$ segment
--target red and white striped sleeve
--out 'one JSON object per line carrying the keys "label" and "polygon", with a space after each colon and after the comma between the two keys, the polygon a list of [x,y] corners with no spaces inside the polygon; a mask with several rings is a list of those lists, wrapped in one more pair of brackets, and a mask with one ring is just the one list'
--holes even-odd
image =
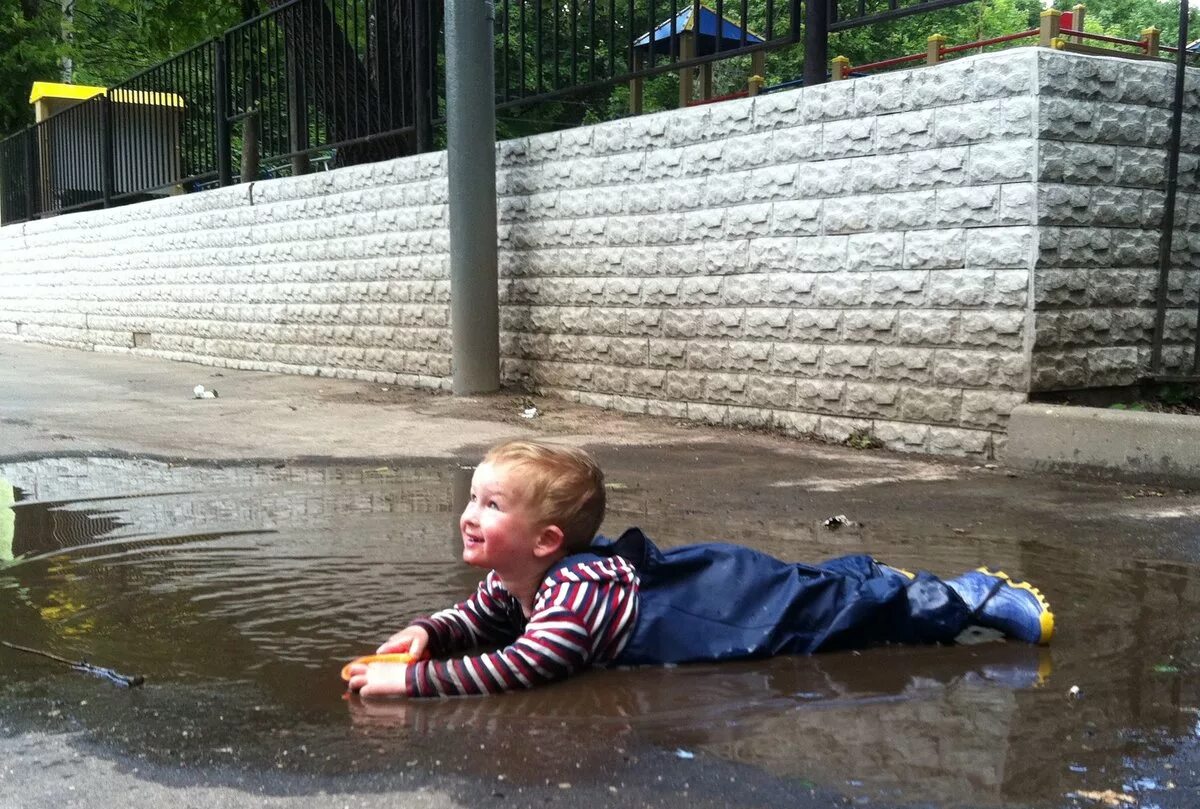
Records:
{"label": "red and white striped sleeve", "polygon": [[430,654],[442,656],[457,653],[485,645],[508,644],[519,634],[519,622],[523,620],[519,604],[504,586],[495,571],[490,571],[471,597],[460,603],[425,618],[414,620],[411,625],[423,627],[430,636]]}
{"label": "red and white striped sleeve", "polygon": [[637,617],[637,576],[631,565],[621,557],[583,562],[557,571],[546,579],[539,591],[532,615],[523,632],[505,648],[491,653],[448,660],[433,660],[410,664],[407,676],[408,696],[417,697],[487,694],[534,686],[562,679],[588,666],[613,661],[630,639]]}

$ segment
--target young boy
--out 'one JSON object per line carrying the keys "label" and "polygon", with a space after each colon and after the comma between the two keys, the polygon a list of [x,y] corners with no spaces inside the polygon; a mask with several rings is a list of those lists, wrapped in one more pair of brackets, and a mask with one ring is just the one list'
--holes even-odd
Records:
{"label": "young boy", "polygon": [[[745,547],[714,543],[659,550],[635,527],[615,541],[595,536],[606,508],[603,474],[592,458],[581,450],[518,440],[492,448],[474,473],[469,501],[460,519],[464,562],[490,571],[473,596],[453,607],[414,622],[379,646],[378,653],[408,652],[420,662],[355,664],[348,687],[364,697],[420,697],[493,693],[555,681],[593,665],[697,662],[856,648],[885,643],[949,643],[969,625],[989,626],[1026,643],[1049,643],[1054,616],[1036,588],[981,569],[944,582],[925,572],[914,575],[863,556],[845,556],[815,566],[787,563]],[[481,647],[500,647],[495,652],[445,659]]]}

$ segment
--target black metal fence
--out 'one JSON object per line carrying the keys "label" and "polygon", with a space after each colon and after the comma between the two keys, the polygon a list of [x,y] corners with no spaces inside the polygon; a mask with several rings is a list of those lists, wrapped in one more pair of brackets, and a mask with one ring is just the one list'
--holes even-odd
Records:
{"label": "black metal fence", "polygon": [[438,94],[435,82],[440,4],[432,0],[289,0],[225,32],[0,142],[0,221],[6,224],[43,216],[134,201],[284,173],[304,173],[315,168],[380,160],[431,148]]}
{"label": "black metal fence", "polygon": [[700,65],[718,60],[799,42],[802,17],[800,0],[715,0],[568,0],[496,0],[495,10],[497,98],[498,108],[536,102],[607,85]]}

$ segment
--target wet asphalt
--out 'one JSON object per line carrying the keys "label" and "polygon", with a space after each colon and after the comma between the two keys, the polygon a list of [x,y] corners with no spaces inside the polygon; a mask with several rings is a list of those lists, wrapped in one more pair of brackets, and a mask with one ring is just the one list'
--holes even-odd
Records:
{"label": "wet asphalt", "polygon": [[[605,414],[514,394],[458,400],[349,381],[281,377],[0,342],[0,474],[17,493],[13,565],[0,569],[0,622],[8,639],[147,673],[147,685],[131,692],[0,648],[0,790],[6,806],[820,806],[1088,806],[1193,807],[1200,803],[1200,639],[1191,619],[1200,603],[1200,495],[1188,490],[1014,473],[998,465],[897,455]],[[336,665],[389,633],[404,616],[444,605],[471,588],[473,572],[456,563],[455,517],[467,468],[489,443],[522,434],[587,445],[607,470],[611,506],[605,532],[636,524],[665,544],[712,539],[739,541],[792,560],[866,551],[894,564],[947,575],[988,562],[1038,583],[1056,608],[1059,634],[1048,651],[994,643],[949,648],[893,649],[715,666],[592,673],[538,692],[485,699],[373,704],[343,698]],[[220,400],[190,400],[196,382],[223,387]],[[832,531],[823,523],[844,514],[850,524]],[[518,415],[532,402],[540,411],[532,421]]]}

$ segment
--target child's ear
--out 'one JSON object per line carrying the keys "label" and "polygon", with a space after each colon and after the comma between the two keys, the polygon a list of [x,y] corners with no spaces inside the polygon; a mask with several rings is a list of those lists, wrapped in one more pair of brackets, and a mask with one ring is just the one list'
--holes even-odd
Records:
{"label": "child's ear", "polygon": [[564,532],[557,526],[552,524],[544,527],[539,535],[534,547],[535,556],[542,558],[552,556],[562,551],[565,540]]}

